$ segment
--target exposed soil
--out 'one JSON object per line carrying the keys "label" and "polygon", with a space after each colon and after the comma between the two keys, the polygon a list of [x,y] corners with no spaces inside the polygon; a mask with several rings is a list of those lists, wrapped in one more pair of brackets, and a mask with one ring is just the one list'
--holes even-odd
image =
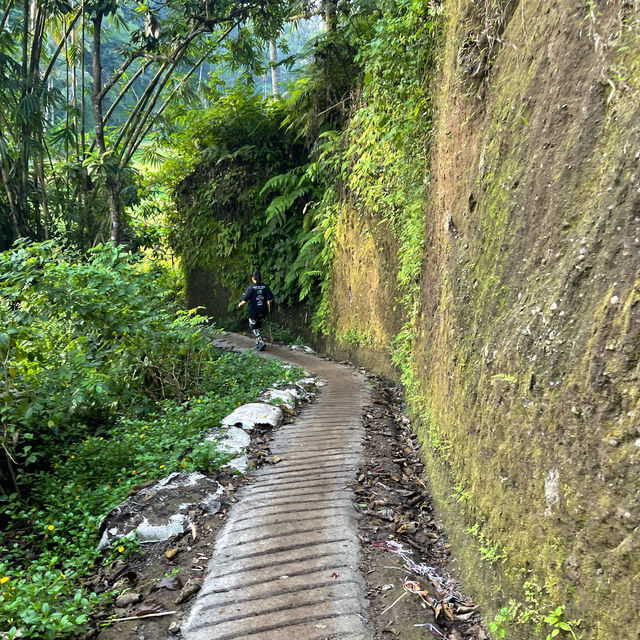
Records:
{"label": "exposed soil", "polygon": [[396,637],[406,640],[431,637],[485,640],[487,636],[475,604],[461,593],[459,583],[449,575],[450,552],[443,526],[435,520],[427,487],[421,479],[423,465],[420,459],[420,447],[407,419],[402,412],[402,391],[379,380],[375,384],[374,402],[364,415],[366,433],[364,450],[365,464],[357,480],[356,492],[360,514],[359,534],[362,544],[361,570],[367,581],[367,597],[370,603],[370,617],[375,629],[375,640]]}
{"label": "exposed soil", "polygon": [[[397,637],[405,639],[436,637],[486,639],[474,604],[459,593],[459,584],[448,575],[449,550],[442,526],[434,520],[427,489],[420,477],[422,466],[419,457],[419,447],[402,412],[402,396],[397,388],[375,381],[374,402],[365,412],[365,463],[354,485],[359,513],[359,536],[362,543],[361,570],[366,579],[371,620],[376,640]],[[191,531],[163,543],[145,545],[142,552],[134,557],[118,560],[86,581],[86,587],[99,592],[118,590],[123,594],[96,617],[96,628],[84,636],[108,640],[134,638],[138,640],[177,640],[180,636],[180,624],[201,584],[218,534],[235,499],[234,494],[240,485],[251,481],[251,476],[242,477],[220,472],[215,478],[226,487],[221,511],[213,517],[196,508],[190,515],[195,527],[195,540]],[[270,432],[257,429],[252,438],[251,462],[253,467],[275,462],[269,451]],[[285,422],[294,420],[296,412],[287,410]],[[415,572],[426,567],[430,568],[423,576]]]}

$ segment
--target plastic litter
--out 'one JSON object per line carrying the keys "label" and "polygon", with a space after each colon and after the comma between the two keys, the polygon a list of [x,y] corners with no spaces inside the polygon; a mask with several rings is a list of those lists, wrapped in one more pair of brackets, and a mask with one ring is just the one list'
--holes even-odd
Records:
{"label": "plastic litter", "polygon": [[[468,613],[474,611],[475,607],[463,602],[461,596],[448,587],[446,579],[437,572],[435,568],[422,563],[416,563],[412,558],[412,551],[395,540],[378,540],[372,542],[372,545],[395,555],[403,561],[403,567],[395,567],[415,576],[426,579],[433,590],[435,597],[424,588],[420,582],[405,577],[402,582],[405,590],[405,594],[410,593],[419,597],[425,605],[429,606],[433,610],[436,620],[441,616],[448,620],[468,620]],[[430,623],[415,624],[416,627],[426,627],[435,635],[442,638],[449,638]],[[452,605],[455,605],[461,615],[457,615]]]}

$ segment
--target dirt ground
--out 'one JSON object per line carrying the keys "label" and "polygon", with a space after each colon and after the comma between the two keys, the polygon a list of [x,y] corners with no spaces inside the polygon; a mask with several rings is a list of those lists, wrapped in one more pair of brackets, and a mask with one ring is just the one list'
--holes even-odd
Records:
{"label": "dirt ground", "polygon": [[[420,477],[422,470],[417,443],[403,414],[401,391],[375,379],[374,403],[365,410],[365,463],[353,485],[359,517],[359,535],[361,542],[361,570],[366,579],[371,621],[376,640],[395,637],[407,640],[435,637],[482,640],[487,638],[474,603],[459,593],[460,586],[448,573],[449,550],[443,528],[434,518],[427,489]],[[96,616],[94,629],[83,637],[103,640],[179,640],[181,623],[201,585],[216,537],[235,501],[234,494],[240,485],[251,481],[251,477],[220,473],[215,478],[226,487],[221,512],[211,516],[198,508],[189,514],[195,529],[166,542],[146,545],[135,557],[118,560],[86,581],[87,588],[100,592],[119,589],[121,596]],[[268,431],[257,431],[252,438],[251,462],[253,467],[271,463]],[[294,420],[296,412],[288,411],[285,422]]]}
{"label": "dirt ground", "polygon": [[357,507],[360,513],[359,532],[361,543],[361,570],[367,581],[367,598],[370,604],[370,616],[376,640],[396,637],[404,640],[437,637],[453,640],[471,639],[484,640],[488,637],[475,604],[461,592],[461,586],[450,574],[450,552],[444,528],[434,516],[428,489],[421,477],[423,471],[419,445],[404,414],[401,390],[376,379],[373,405],[365,411],[364,419],[366,431],[364,452],[365,462],[355,485]]}

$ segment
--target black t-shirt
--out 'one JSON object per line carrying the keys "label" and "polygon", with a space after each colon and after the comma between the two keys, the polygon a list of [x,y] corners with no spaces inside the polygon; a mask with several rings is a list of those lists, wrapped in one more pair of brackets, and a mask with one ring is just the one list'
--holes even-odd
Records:
{"label": "black t-shirt", "polygon": [[242,300],[248,303],[248,316],[253,319],[257,319],[265,317],[267,315],[268,307],[267,302],[275,298],[267,285],[261,283],[259,284],[253,284],[248,287],[242,296]]}

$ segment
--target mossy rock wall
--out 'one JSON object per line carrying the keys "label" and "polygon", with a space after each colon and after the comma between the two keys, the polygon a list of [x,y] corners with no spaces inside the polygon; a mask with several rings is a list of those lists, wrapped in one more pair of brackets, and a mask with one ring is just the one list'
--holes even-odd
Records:
{"label": "mossy rock wall", "polygon": [[200,268],[195,268],[187,274],[186,281],[186,295],[189,308],[203,307],[205,314],[217,320],[228,317],[228,308],[231,294],[227,288],[219,282],[212,270]]}
{"label": "mossy rock wall", "polygon": [[[433,488],[452,535],[454,555],[463,558],[483,546],[483,569],[467,563],[466,582],[490,612],[511,600],[524,603],[526,590],[537,598],[536,616],[564,603],[566,619],[582,618],[581,637],[603,640],[637,638],[640,627],[640,399],[640,8],[637,2],[570,2],[547,0],[482,3],[454,0],[446,3],[447,21],[436,93],[438,109],[431,165],[431,191],[426,217],[427,237],[412,367],[416,383],[409,398],[415,423],[423,442]],[[344,344],[349,331],[361,331],[381,353],[404,318],[386,316],[393,303],[394,261],[378,259],[394,246],[389,234],[345,207],[333,271],[332,309],[336,338]],[[534,637],[533,624],[510,627],[508,638]],[[372,307],[370,300],[386,300],[387,310]]]}
{"label": "mossy rock wall", "polygon": [[389,355],[389,345],[400,327],[401,319],[396,303],[397,291],[395,280],[397,269],[397,244],[387,224],[372,219],[366,212],[360,212],[350,203],[345,203],[341,209],[336,228],[335,251],[331,284],[331,301],[329,322],[332,331],[321,346],[336,358],[355,361],[391,377],[393,370]]}

